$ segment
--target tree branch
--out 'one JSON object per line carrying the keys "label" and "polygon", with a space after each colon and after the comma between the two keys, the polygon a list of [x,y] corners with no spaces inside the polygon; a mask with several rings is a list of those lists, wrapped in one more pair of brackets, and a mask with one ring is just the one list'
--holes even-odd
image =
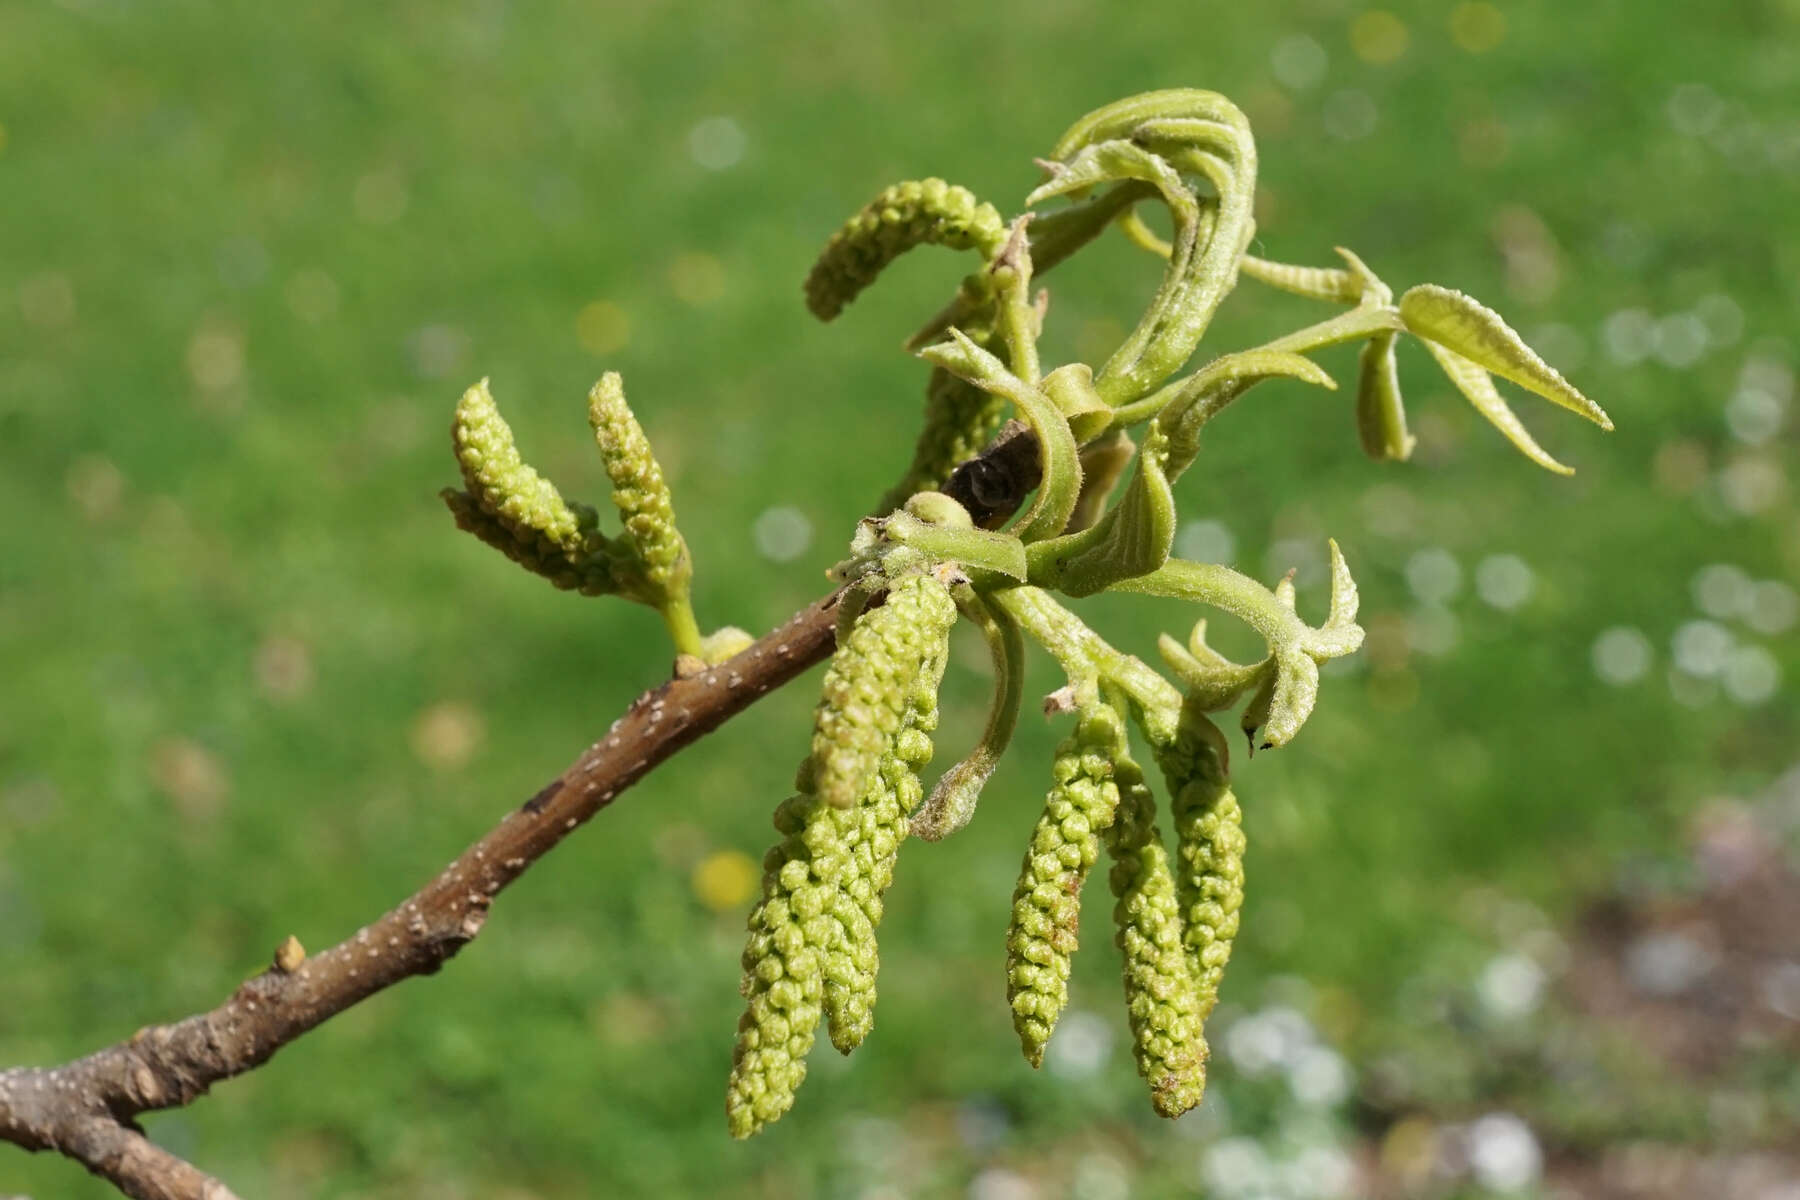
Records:
{"label": "tree branch", "polygon": [[494,897],[570,834],[665,759],[829,655],[834,645],[838,592],[819,600],[724,664],[668,683],[639,696],[601,739],[417,893],[339,945],[307,959],[294,941],[282,946],[270,968],[248,980],[215,1010],[139,1031],[129,1040],[57,1068],[26,1068],[0,1072],[0,1137],[32,1150],[54,1149],[75,1158],[131,1196],[154,1200],[222,1200],[232,1195],[223,1185],[152,1145],[128,1124],[139,1113],[189,1104],[216,1083],[258,1067],[288,1043],[354,1004],[409,977],[434,973],[480,933]]}
{"label": "tree branch", "polygon": [[[723,664],[674,679],[639,696],[598,742],[411,897],[340,944],[310,958],[292,937],[277,949],[271,967],[244,982],[218,1008],[169,1024],[142,1028],[128,1040],[58,1067],[0,1070],[0,1138],[32,1151],[53,1150],[69,1156],[137,1200],[236,1200],[226,1185],[150,1142],[133,1122],[139,1113],[188,1105],[224,1080],[257,1068],[290,1042],[355,1004],[412,976],[433,974],[480,933],[494,897],[564,839],[660,763],[828,656],[834,648],[838,591],[809,606]],[[1003,436],[964,468],[1000,457],[993,470],[974,472],[984,483],[982,506],[1003,516],[1017,508],[1037,479],[1017,466],[1017,433]]]}

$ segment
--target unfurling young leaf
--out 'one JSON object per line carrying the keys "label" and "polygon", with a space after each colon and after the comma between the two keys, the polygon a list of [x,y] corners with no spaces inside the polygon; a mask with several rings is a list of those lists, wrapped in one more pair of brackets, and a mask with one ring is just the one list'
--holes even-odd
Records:
{"label": "unfurling young leaf", "polygon": [[1403,461],[1409,458],[1417,440],[1408,431],[1398,379],[1395,349],[1397,334],[1385,332],[1369,338],[1360,355],[1356,415],[1359,434],[1364,451],[1370,458]]}

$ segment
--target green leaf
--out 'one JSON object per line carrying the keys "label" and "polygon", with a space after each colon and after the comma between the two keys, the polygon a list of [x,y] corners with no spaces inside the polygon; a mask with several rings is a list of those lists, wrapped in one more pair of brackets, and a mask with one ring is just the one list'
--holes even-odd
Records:
{"label": "green leaf", "polygon": [[1613,426],[1609,416],[1534,352],[1498,314],[1460,291],[1427,284],[1411,288],[1400,298],[1399,311],[1407,329],[1423,339],[1443,347],[1487,370],[1578,414],[1611,431]]}
{"label": "green leaf", "polygon": [[1179,478],[1197,455],[1202,429],[1211,419],[1251,387],[1269,378],[1290,377],[1335,391],[1337,384],[1320,366],[1299,354],[1262,348],[1221,356],[1192,376],[1159,412],[1155,424],[1169,435],[1168,474],[1171,480]]}
{"label": "green leaf", "polygon": [[1425,345],[1448,377],[1481,414],[1523,453],[1535,463],[1557,474],[1572,475],[1574,470],[1553,458],[1535,441],[1495,388],[1488,372],[1475,362],[1434,341],[1425,341]]}
{"label": "green leaf", "polygon": [[1247,120],[1235,106],[1214,92],[1176,88],[1132,98],[1093,112],[1071,127],[1054,149],[1052,159],[1069,166],[1090,148],[1126,138],[1149,149],[1173,171],[1204,174],[1218,191],[1215,216],[1205,237],[1188,219],[1187,202],[1173,207],[1177,227],[1174,248],[1160,288],[1140,322],[1098,373],[1097,385],[1103,398],[1115,408],[1145,396],[1189,359],[1214,312],[1235,283],[1238,261],[1255,227],[1251,213],[1255,184],[1256,155]]}
{"label": "green leaf", "polygon": [[[1206,604],[1237,616],[1263,637],[1269,648],[1269,660],[1257,667],[1257,689],[1241,720],[1254,745],[1266,748],[1285,745],[1301,727],[1316,701],[1319,663],[1354,652],[1362,643],[1364,631],[1355,622],[1358,600],[1355,585],[1336,543],[1332,542],[1332,597],[1330,615],[1322,627],[1309,627],[1294,613],[1291,577],[1272,591],[1225,566],[1172,559],[1155,572],[1119,582],[1112,590],[1174,597]],[[1230,685],[1248,684],[1234,664],[1230,679],[1214,678],[1226,674],[1191,647],[1189,656],[1200,663],[1199,684],[1214,690],[1204,698],[1215,699]]]}

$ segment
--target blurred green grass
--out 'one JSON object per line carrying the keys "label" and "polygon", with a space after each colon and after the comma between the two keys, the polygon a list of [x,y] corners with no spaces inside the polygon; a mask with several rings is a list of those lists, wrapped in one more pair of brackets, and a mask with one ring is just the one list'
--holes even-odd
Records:
{"label": "blurred green grass", "polygon": [[[600,370],[618,369],[675,482],[705,620],[765,629],[816,594],[854,519],[903,465],[922,375],[895,347],[964,266],[921,253],[828,329],[804,315],[797,282],[836,222],[890,180],[938,173],[1010,208],[1037,177],[1029,160],[1087,108],[1151,86],[1206,85],[1241,101],[1258,127],[1265,188],[1260,251],[1312,263],[1349,244],[1390,280],[1462,286],[1530,332],[1560,326],[1551,354],[1618,422],[1609,438],[1522,399],[1524,418],[1580,474],[1566,482],[1532,470],[1447,392],[1423,354],[1401,352],[1422,453],[1399,469],[1362,461],[1344,399],[1271,386],[1221,422],[1183,492],[1184,517],[1230,531],[1238,566],[1268,580],[1336,535],[1350,556],[1388,657],[1329,680],[1320,713],[1293,749],[1238,766],[1251,831],[1251,904],[1226,997],[1248,1005],[1268,978],[1300,975],[1333,1000],[1346,1045],[1379,1045],[1407,977],[1463,931],[1451,915],[1472,888],[1494,889],[1560,915],[1627,864],[1670,847],[1702,800],[1749,793],[1789,763],[1800,719],[1789,688],[1740,704],[1707,678],[1667,680],[1670,636],[1698,616],[1689,581],[1707,563],[1790,581],[1800,567],[1791,417],[1759,441],[1729,420],[1747,362],[1791,387],[1800,268],[1791,199],[1800,163],[1800,5],[1508,5],[1497,42],[1456,33],[1456,7],[1392,3],[1406,42],[1392,59],[1360,6],[1026,5],[319,5],[300,8],[76,0],[0,10],[0,974],[0,1063],[55,1062],[219,1000],[289,932],[324,946],[398,899],[575,753],[667,664],[651,614],[554,593],[454,531],[433,494],[455,476],[443,434],[457,393],[487,375],[529,454],[576,493],[596,494],[580,403]],[[958,1195],[983,1165],[1120,1159],[1144,1195],[1188,1185],[1205,1131],[1155,1121],[1122,1052],[1113,956],[1093,908],[1075,998],[1114,1027],[1115,1050],[1093,1074],[1034,1076],[1016,1054],[1003,1003],[999,939],[1055,730],[1032,719],[967,834],[906,854],[887,923],[879,1030],[847,1064],[821,1050],[796,1112],[751,1145],[730,1144],[722,1122],[742,915],[701,904],[688,872],[717,849],[759,856],[805,735],[806,687],[774,697],[653,778],[507,895],[484,938],[442,976],[377,998],[190,1110],[149,1118],[151,1132],[253,1195],[865,1195],[895,1128],[933,1150],[903,1192]],[[1071,355],[1135,313],[1155,272],[1116,243],[1052,275],[1051,352]],[[1320,314],[1246,286],[1208,342],[1235,348]],[[0,1191],[106,1196],[63,1162],[0,1151]],[[1140,653],[1192,614],[1100,599],[1083,611]],[[1655,649],[1645,678],[1613,688],[1589,664],[1598,634],[1636,628]],[[944,754],[979,720],[985,681],[971,655],[950,675]],[[1518,554],[1536,587],[1510,611],[1476,597],[1479,563]],[[796,510],[816,533],[791,563],[758,553],[758,515]],[[1421,622],[1416,587],[1439,550],[1459,564],[1462,587]],[[1723,295],[1691,361],[1670,320]],[[1733,630],[1795,676],[1795,635]],[[995,1139],[966,1135],[970,1096],[1010,1115]],[[1408,614],[1441,644],[1441,654],[1408,647]]]}

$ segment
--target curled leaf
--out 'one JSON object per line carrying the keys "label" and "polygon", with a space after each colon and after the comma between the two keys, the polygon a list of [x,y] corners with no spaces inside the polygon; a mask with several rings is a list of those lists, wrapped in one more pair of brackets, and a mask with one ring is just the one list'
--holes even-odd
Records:
{"label": "curled leaf", "polygon": [[1020,540],[1011,534],[971,528],[952,528],[928,523],[903,510],[881,521],[883,537],[895,543],[921,550],[933,560],[955,562],[966,567],[990,570],[1022,582],[1027,578],[1026,552]]}
{"label": "curled leaf", "polygon": [[1198,454],[1200,436],[1204,426],[1246,391],[1269,378],[1288,377],[1335,391],[1337,383],[1317,364],[1299,354],[1262,348],[1220,356],[1177,385],[1163,390],[1169,396],[1156,413],[1156,427],[1166,432],[1169,440],[1167,471],[1170,480],[1178,479]]}
{"label": "curled leaf", "polygon": [[[1355,622],[1358,603],[1354,581],[1334,540],[1332,544],[1332,598],[1330,615],[1321,627],[1308,627],[1294,611],[1291,578],[1271,590],[1224,566],[1173,559],[1151,574],[1118,582],[1114,590],[1184,598],[1217,607],[1247,622],[1269,645],[1270,657],[1255,669],[1256,689],[1241,721],[1255,748],[1277,747],[1290,740],[1310,714],[1317,696],[1319,663],[1354,652],[1362,643],[1364,632]],[[1210,662],[1190,648],[1190,656],[1200,664],[1197,679],[1211,700],[1248,685],[1241,667]]]}
{"label": "curled leaf", "polygon": [[1245,254],[1240,261],[1239,268],[1242,274],[1267,285],[1305,298],[1353,304],[1360,299],[1363,283],[1352,272],[1339,268],[1308,267],[1276,262]]}
{"label": "curled leaf", "polygon": [[1136,472],[1123,497],[1098,523],[1086,530],[1032,545],[1026,549],[1033,585],[1054,588],[1075,597],[1093,594],[1118,581],[1155,570],[1168,559],[1175,533],[1176,513],[1172,492],[1163,468],[1168,456],[1168,437],[1154,426],[1138,455]]}
{"label": "curled leaf", "polygon": [[1122,427],[1080,446],[1079,460],[1082,471],[1082,484],[1076,507],[1065,530],[1066,533],[1077,533],[1092,527],[1106,511],[1107,503],[1124,471],[1136,455],[1137,445]]}
{"label": "curled leaf", "polygon": [[1356,413],[1358,430],[1364,452],[1372,459],[1407,460],[1417,440],[1409,433],[1398,380],[1395,347],[1398,335],[1384,331],[1371,338],[1360,353]]}
{"label": "curled leaf", "polygon": [[1073,435],[1077,443],[1084,443],[1103,433],[1111,423],[1113,411],[1100,397],[1093,383],[1093,371],[1086,363],[1070,363],[1057,368],[1044,377],[1040,385],[1043,391],[1068,420]]}
{"label": "curled leaf", "polygon": [[1488,372],[1475,362],[1436,342],[1426,340],[1425,345],[1446,375],[1479,412],[1519,450],[1539,466],[1561,475],[1572,475],[1573,470],[1550,455],[1538,444],[1496,389]]}
{"label": "curled leaf", "polygon": [[1206,644],[1204,636],[1206,621],[1198,621],[1186,647],[1168,634],[1159,635],[1159,653],[1171,672],[1183,684],[1188,702],[1202,711],[1216,711],[1230,706],[1248,689],[1260,683],[1269,670],[1269,661],[1245,665],[1229,660]]}
{"label": "curled leaf", "polygon": [[[1107,163],[1161,180],[1184,171],[1205,175],[1218,193],[1216,211],[1203,237],[1198,226],[1199,199],[1183,181],[1180,198],[1170,200],[1161,181],[1177,227],[1164,282],[1139,324],[1108,360],[1095,381],[1103,398],[1115,408],[1145,396],[1187,360],[1220,302],[1235,283],[1237,263],[1253,229],[1250,204],[1254,193],[1256,156],[1247,121],[1235,106],[1216,94],[1190,88],[1150,93],[1100,109],[1075,123],[1058,143],[1050,158],[1074,176],[1053,179],[1047,188],[1081,187],[1106,176]],[[1102,152],[1099,147],[1126,140],[1151,154],[1114,147]]]}

